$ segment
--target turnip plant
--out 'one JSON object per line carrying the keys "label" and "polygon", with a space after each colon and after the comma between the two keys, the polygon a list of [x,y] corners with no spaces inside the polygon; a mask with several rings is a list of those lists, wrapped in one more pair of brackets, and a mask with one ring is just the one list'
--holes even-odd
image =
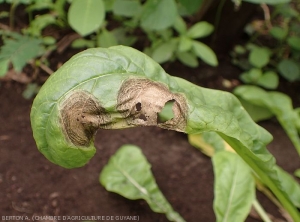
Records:
{"label": "turnip plant", "polygon": [[[66,168],[82,167],[95,154],[94,137],[97,129],[120,129],[139,126],[156,126],[189,134],[208,132],[215,132],[231,146],[235,151],[248,165],[261,182],[272,191],[282,205],[295,221],[300,221],[300,216],[296,207],[295,194],[283,185],[282,176],[278,171],[275,162],[275,158],[266,150],[266,145],[272,140],[272,136],[265,130],[255,123],[241,105],[238,99],[231,93],[199,87],[183,79],[168,75],[160,65],[144,54],[132,48],[123,46],[116,46],[108,48],[99,48],[89,49],[74,56],[54,73],[42,87],[33,103],[31,113],[31,122],[34,136],[38,149],[52,162]],[[166,104],[172,104],[173,117],[161,120],[160,115]],[[291,179],[289,184],[298,187],[297,183]]]}

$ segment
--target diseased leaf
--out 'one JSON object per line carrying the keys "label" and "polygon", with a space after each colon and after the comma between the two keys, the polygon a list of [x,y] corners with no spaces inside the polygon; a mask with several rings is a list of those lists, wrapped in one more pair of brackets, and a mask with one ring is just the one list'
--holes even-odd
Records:
{"label": "diseased leaf", "polygon": [[68,21],[71,27],[82,36],[85,36],[94,32],[101,27],[105,17],[105,6],[102,0],[84,0],[86,1],[78,0],[73,0],[70,6],[68,13]]}
{"label": "diseased leaf", "polygon": [[167,28],[171,26],[175,23],[177,16],[178,18],[177,7],[174,0],[148,0],[144,5],[141,20],[141,25],[144,29],[149,30],[162,30]]}
{"label": "diseased leaf", "polygon": [[217,218],[217,222],[221,222],[244,221],[249,213],[251,208],[252,203],[255,198],[255,184],[249,167],[237,154],[229,152],[223,151],[221,152],[217,152],[212,158],[213,165],[215,178],[214,191],[215,196],[214,201],[214,211]]}
{"label": "diseased leaf", "polygon": [[171,221],[183,222],[184,220],[178,213],[174,211],[160,190],[151,172],[151,166],[139,148],[133,145],[123,145],[110,159],[107,165],[103,168],[99,178],[101,184],[109,191],[117,193],[129,199],[135,200],[138,199],[144,199],[149,205],[154,212],[167,214],[165,216]]}
{"label": "diseased leaf", "polygon": [[212,66],[216,66],[218,65],[218,61],[216,56],[212,49],[208,47],[208,46],[203,43],[197,41],[193,41],[192,44],[194,53],[201,59],[206,63]]}
{"label": "diseased leaf", "polygon": [[187,36],[194,39],[198,38],[202,38],[207,36],[211,34],[213,32],[214,28],[210,23],[204,21],[194,24],[187,32]]}
{"label": "diseased leaf", "polygon": [[[265,130],[253,122],[251,118],[245,111],[236,97],[229,93],[197,86],[183,79],[166,74],[162,67],[146,55],[132,48],[123,46],[116,46],[108,48],[89,49],[74,56],[54,73],[50,77],[40,90],[32,105],[31,114],[31,122],[34,136],[39,150],[52,162],[67,168],[81,167],[95,154],[94,135],[98,128],[113,129],[121,129],[136,126],[157,126],[190,134],[202,133],[208,131],[216,132],[235,150],[252,169],[262,181],[274,194],[295,221],[300,221],[300,215],[292,203],[289,195],[281,186],[275,166],[275,159],[265,147],[272,140],[272,136]],[[157,123],[157,113],[161,111],[165,103],[174,100],[173,111],[175,117],[164,123]]]}

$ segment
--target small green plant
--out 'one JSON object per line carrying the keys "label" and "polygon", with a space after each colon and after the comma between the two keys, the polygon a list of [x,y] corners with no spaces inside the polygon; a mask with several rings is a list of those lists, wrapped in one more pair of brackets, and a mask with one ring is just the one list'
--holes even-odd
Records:
{"label": "small green plant", "polygon": [[[229,93],[216,90],[202,88],[182,79],[168,75],[156,62],[144,54],[129,47],[121,46],[114,47],[90,49],[76,55],[62,66],[56,73],[52,75],[42,87],[33,103],[31,113],[31,121],[33,133],[38,149],[52,162],[66,168],[80,167],[87,163],[94,154],[96,149],[93,144],[94,136],[98,128],[111,129],[120,129],[138,126],[156,126],[189,134],[194,134],[213,131],[226,141],[247,164],[264,185],[270,189],[295,222],[300,220],[300,216],[292,192],[283,185],[285,180],[278,172],[274,157],[266,150],[266,145],[272,140],[272,136],[266,131],[255,123],[245,111],[236,97]],[[162,121],[158,118],[163,110],[166,103],[172,104],[173,118]],[[291,178],[288,185],[297,188],[298,184]]]}
{"label": "small green plant", "polygon": [[[278,74],[279,74],[290,82],[300,80],[300,68],[299,64],[300,58],[300,31],[299,33],[300,19],[299,7],[296,3],[294,5],[286,3],[286,4],[275,5],[273,14],[269,16],[273,19],[266,21],[267,30],[257,30],[255,33],[251,28],[250,34],[252,37],[249,43],[244,46],[239,45],[235,47],[232,53],[233,59],[233,63],[245,70],[240,77],[244,83],[257,85],[269,89],[276,89],[278,85]],[[270,44],[267,48],[266,44],[262,44],[259,42],[263,39],[272,40],[275,44]],[[275,24],[271,25],[271,20]],[[264,33],[263,35],[258,33]]]}

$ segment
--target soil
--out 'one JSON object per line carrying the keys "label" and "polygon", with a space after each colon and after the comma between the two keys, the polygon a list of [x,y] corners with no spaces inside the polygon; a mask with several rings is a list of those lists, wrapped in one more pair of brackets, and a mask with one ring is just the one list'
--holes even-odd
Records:
{"label": "soil", "polygon": [[[179,212],[188,222],[215,221],[213,210],[213,171],[210,158],[204,155],[189,144],[186,135],[153,127],[149,127],[121,130],[102,130],[98,131],[95,142],[97,149],[95,157],[83,168],[67,170],[55,165],[46,160],[36,147],[32,134],[29,116],[32,100],[26,100],[22,97],[23,85],[11,81],[3,82],[0,88],[0,155],[1,159],[0,170],[0,221],[5,216],[26,216],[30,219],[35,216],[137,216],[142,222],[167,221],[164,215],[152,212],[144,200],[128,200],[116,194],[107,192],[98,182],[99,173],[110,157],[122,144],[134,144],[140,146],[152,167],[152,171],[160,188],[175,210]],[[230,65],[229,57],[222,57],[218,68],[213,68],[203,65],[196,69],[189,69],[179,64],[168,64],[164,66],[168,72],[185,78],[202,86],[213,88],[224,89],[222,83],[225,78],[234,84],[238,83],[237,77],[240,71]],[[276,120],[272,119],[261,124],[274,135],[274,140],[268,147],[277,159],[278,164],[291,173],[300,167],[299,158],[294,148]],[[267,211],[277,218],[282,218],[276,207],[258,191],[258,197]],[[249,216],[246,221],[251,222],[260,221]],[[12,221],[18,221],[14,217]],[[105,217],[104,221],[108,221]]]}

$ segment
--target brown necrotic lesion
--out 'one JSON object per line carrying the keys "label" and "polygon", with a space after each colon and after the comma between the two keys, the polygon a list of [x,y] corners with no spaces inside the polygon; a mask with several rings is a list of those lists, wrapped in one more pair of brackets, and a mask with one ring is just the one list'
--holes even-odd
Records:
{"label": "brown necrotic lesion", "polygon": [[61,120],[63,127],[65,133],[70,142],[77,146],[89,146],[91,141],[94,136],[96,132],[100,127],[105,128],[105,124],[110,122],[110,117],[100,105],[96,98],[91,94],[87,92],[83,91],[76,91],[66,98],[62,104],[60,114],[61,112]]}
{"label": "brown necrotic lesion", "polygon": [[[184,131],[186,126],[187,114],[187,108],[186,101],[183,95],[171,92],[164,84],[146,79],[133,78],[125,81],[122,85],[120,90],[118,94],[117,107],[117,111],[121,113],[126,120],[128,125],[143,126],[152,126],[156,125],[163,128],[175,130],[180,131]],[[158,119],[158,115],[163,109],[166,104],[171,101],[172,103],[173,117],[167,121],[162,122]]]}

